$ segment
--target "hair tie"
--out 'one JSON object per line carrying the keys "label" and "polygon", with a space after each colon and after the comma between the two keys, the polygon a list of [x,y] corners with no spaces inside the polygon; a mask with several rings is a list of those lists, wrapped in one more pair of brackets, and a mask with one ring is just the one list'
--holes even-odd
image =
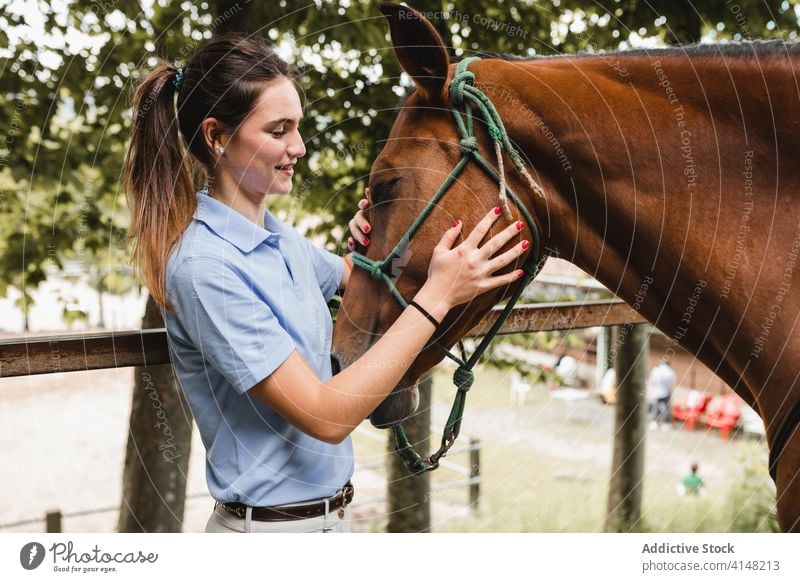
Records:
{"label": "hair tie", "polygon": [[177,71],[176,75],[173,79],[173,83],[176,90],[180,90],[183,81],[184,73],[184,67],[180,67]]}

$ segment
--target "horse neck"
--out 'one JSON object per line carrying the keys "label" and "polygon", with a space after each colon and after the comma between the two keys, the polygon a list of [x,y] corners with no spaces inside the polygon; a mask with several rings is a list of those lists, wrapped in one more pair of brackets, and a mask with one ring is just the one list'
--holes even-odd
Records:
{"label": "horse neck", "polygon": [[[741,315],[759,292],[758,270],[740,264],[732,286],[730,258],[736,250],[736,233],[743,224],[753,232],[759,222],[786,246],[788,235],[797,231],[797,204],[779,200],[772,209],[753,209],[747,194],[745,172],[759,161],[764,144],[777,140],[772,127],[797,125],[786,112],[773,111],[774,122],[764,129],[762,96],[791,103],[791,96],[779,74],[780,65],[761,62],[755,69],[743,61],[725,62],[725,67],[707,59],[628,57],[617,55],[610,58],[559,58],[528,61],[493,61],[477,73],[506,123],[510,137],[522,148],[548,193],[544,200],[531,196],[528,202],[542,224],[544,248],[575,263],[632,305],[680,345],[696,355],[752,403],[754,398],[743,393],[739,381],[748,377],[747,356],[760,323],[759,317],[743,319]],[[777,153],[783,183],[800,185],[800,175],[789,155],[798,144]],[[775,192],[774,170],[752,178],[751,187]],[[746,103],[736,99],[739,86],[755,92]],[[775,215],[794,224],[783,229],[768,225]],[[765,361],[755,363],[749,374],[757,376]],[[754,234],[749,245],[759,247],[762,243]]]}

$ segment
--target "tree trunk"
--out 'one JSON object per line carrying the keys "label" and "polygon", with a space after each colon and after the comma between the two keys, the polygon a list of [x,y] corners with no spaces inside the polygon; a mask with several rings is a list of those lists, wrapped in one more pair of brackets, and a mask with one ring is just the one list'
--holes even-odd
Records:
{"label": "tree trunk", "polygon": [[649,348],[649,330],[644,324],[623,326],[619,328],[616,342],[617,350],[616,369],[618,385],[615,413],[615,426],[612,468],[605,528],[606,532],[636,532],[641,528],[641,508],[643,484],[644,449],[644,432],[646,424],[646,404],[645,389]]}
{"label": "tree trunk", "polygon": [[[104,329],[105,329],[105,316],[103,302],[103,278],[99,268],[95,266],[91,268],[91,273],[89,278],[92,288],[97,292],[97,296],[99,312],[99,316],[98,327]],[[88,317],[87,322],[88,324]]]}
{"label": "tree trunk", "polygon": [[29,302],[26,295],[25,297],[24,293],[20,304],[22,308],[23,316],[23,321],[24,331],[26,334],[30,331],[29,322],[29,314],[28,310]]}
{"label": "tree trunk", "polygon": [[106,329],[105,316],[103,302],[103,292],[98,290],[99,317],[98,327],[102,329]]}
{"label": "tree trunk", "polygon": [[[180,532],[182,528],[192,429],[192,416],[183,394],[175,379],[171,365],[135,367],[134,375],[135,381],[123,478],[122,502],[118,527],[118,532]],[[164,326],[161,314],[152,298],[148,297],[146,309],[142,322],[142,329],[160,328]]]}
{"label": "tree trunk", "polygon": [[[431,516],[430,472],[417,476],[411,476],[400,459],[392,452],[394,448],[394,437],[389,437],[389,448],[387,496],[387,509],[389,517],[387,531],[392,533],[411,532],[430,532]],[[430,435],[432,376],[428,375],[419,383],[419,403],[418,412],[402,424],[409,441],[420,456],[426,459],[430,454]]]}

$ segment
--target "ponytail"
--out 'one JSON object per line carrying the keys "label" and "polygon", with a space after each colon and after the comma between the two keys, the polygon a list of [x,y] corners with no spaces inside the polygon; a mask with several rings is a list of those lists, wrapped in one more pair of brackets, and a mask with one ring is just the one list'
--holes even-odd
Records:
{"label": "ponytail", "polygon": [[162,62],[134,91],[132,107],[131,140],[124,164],[124,184],[131,215],[131,222],[127,239],[133,244],[132,257],[153,299],[160,308],[173,309],[166,295],[166,265],[168,257],[190,222],[197,205],[191,165],[186,149],[181,145],[174,101],[176,90],[174,81],[178,72],[173,66]]}

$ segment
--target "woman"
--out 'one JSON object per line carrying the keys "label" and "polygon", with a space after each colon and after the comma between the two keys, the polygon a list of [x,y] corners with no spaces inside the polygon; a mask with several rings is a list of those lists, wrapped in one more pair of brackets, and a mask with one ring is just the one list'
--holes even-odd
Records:
{"label": "woman", "polygon": [[[450,309],[482,292],[515,281],[521,270],[497,277],[491,274],[523,254],[524,242],[490,260],[492,255],[520,232],[515,224],[478,246],[500,213],[493,209],[459,246],[452,248],[462,229],[460,220],[444,234],[431,262],[428,280],[388,332],[363,357],[333,377],[329,358],[332,326],[326,303],[337,289],[346,287],[353,263],[314,246],[263,208],[273,196],[290,193],[294,165],[307,153],[298,129],[302,116],[301,103],[286,64],[259,39],[225,35],[212,41],[190,58],[181,70],[163,62],[140,84],[134,96],[131,144],[124,171],[132,218],[130,234],[138,267],[165,319],[174,367],[191,407],[206,450],[207,483],[216,503],[205,531],[348,531],[353,457],[350,432],[388,395]],[[195,193],[190,163],[181,139],[206,176],[207,189]],[[351,223],[351,234],[365,242],[370,226],[359,211]]]}

